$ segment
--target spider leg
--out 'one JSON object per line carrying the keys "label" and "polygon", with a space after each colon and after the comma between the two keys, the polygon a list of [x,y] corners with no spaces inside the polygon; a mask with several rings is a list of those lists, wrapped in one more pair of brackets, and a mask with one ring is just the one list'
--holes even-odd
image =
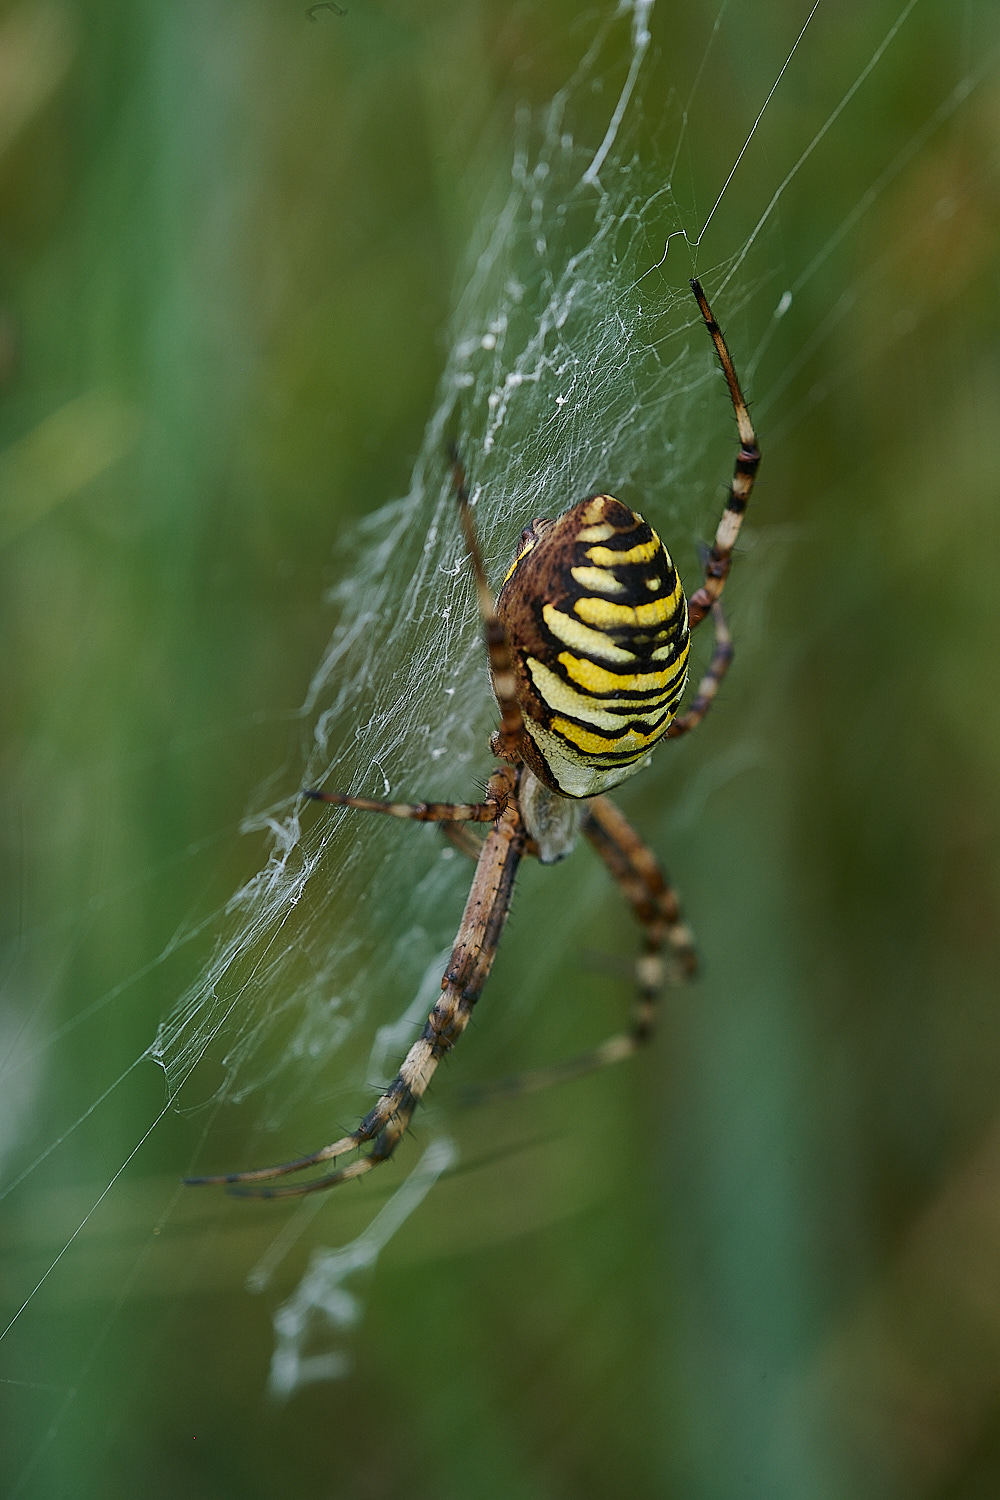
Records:
{"label": "spider leg", "polygon": [[689,600],[689,625],[692,630],[707,615],[721,594],[731,566],[732,554],[752,491],[761,456],[745,399],[726,343],[699,282],[692,279],[691,286],[723,369],[736,417],[740,444],[727,502],[705,565],[705,581]]}
{"label": "spider leg", "polygon": [[[697,973],[698,961],[691,932],[682,918],[678,896],[665,877],[654,854],[644,843],[613,801],[608,796],[599,796],[590,801],[582,830],[620,885],[644,931],[645,955],[639,962],[639,981],[642,989],[656,995],[670,976],[685,982]],[[641,996],[636,1018],[636,1029],[644,1031],[640,1040],[645,1040],[650,1023],[643,1020],[647,1007]],[[665,943],[670,950],[674,969],[673,977],[668,973],[659,957]]]}
{"label": "spider leg", "polygon": [[[322,1190],[367,1173],[393,1153],[426,1091],[440,1060],[449,1052],[466,1027],[488,977],[509,910],[515,877],[526,845],[516,798],[510,795],[503,812],[484,841],[449,964],[442,981],[442,992],[419,1036],[408,1051],[395,1078],[354,1132],[310,1155],[275,1166],[216,1176],[185,1179],[191,1185],[226,1184],[242,1196],[291,1197]],[[271,1179],[296,1172],[344,1154],[371,1142],[371,1149],[344,1168],[312,1181],[283,1187],[255,1186]],[[514,790],[514,770],[505,770],[493,779],[505,782],[508,794]]]}
{"label": "spider leg", "polygon": [[509,778],[501,771],[489,779],[486,801],[477,804],[423,803],[393,803],[352,796],[337,792],[327,792],[316,789],[304,789],[303,793],[307,798],[349,808],[385,814],[399,818],[427,822],[453,823],[468,822],[495,822],[505,808],[510,792]]}
{"label": "spider leg", "polygon": [[711,606],[715,631],[715,645],[709,665],[699,685],[697,693],[689,708],[675,719],[666,732],[668,738],[681,736],[696,728],[706,716],[712,706],[719,688],[729,669],[735,652],[723,607],[719,601]]}
{"label": "spider leg", "polygon": [[[591,799],[581,828],[621,887],[643,929],[646,950],[633,969],[638,988],[631,1030],[611,1037],[591,1051],[576,1058],[472,1091],[467,1102],[476,1103],[537,1091],[624,1060],[646,1043],[653,1033],[659,996],[666,984],[686,981],[695,975],[698,965],[692,934],[682,918],[677,895],[664,876],[657,861],[616,805],[604,795]],[[667,963],[662,956],[665,944],[671,955]]]}
{"label": "spider leg", "polygon": [[487,649],[492,686],[501,714],[501,724],[491,743],[492,750],[500,759],[520,761],[519,747],[523,731],[523,719],[516,695],[516,685],[509,643],[496,611],[496,603],[487,580],[469,502],[464,469],[457,448],[451,447],[452,478],[459,505],[461,522],[471,558]]}
{"label": "spider leg", "polygon": [[441,832],[443,836],[458,852],[474,861],[478,861],[482,848],[482,840],[474,834],[461,823],[446,821],[441,824]]}

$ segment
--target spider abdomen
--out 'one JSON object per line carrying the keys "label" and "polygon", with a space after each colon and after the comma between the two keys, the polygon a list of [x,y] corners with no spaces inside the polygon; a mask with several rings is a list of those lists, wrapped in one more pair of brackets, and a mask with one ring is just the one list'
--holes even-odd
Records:
{"label": "spider abdomen", "polygon": [[569,798],[591,797],[618,784],[638,768],[673,720],[686,682],[689,638],[687,603],[678,575],[658,536],[641,517],[611,496],[601,495],[580,502],[554,522],[536,522],[523,533],[520,549],[501,590],[497,608],[511,647],[519,704],[524,718],[523,759],[545,785]]}

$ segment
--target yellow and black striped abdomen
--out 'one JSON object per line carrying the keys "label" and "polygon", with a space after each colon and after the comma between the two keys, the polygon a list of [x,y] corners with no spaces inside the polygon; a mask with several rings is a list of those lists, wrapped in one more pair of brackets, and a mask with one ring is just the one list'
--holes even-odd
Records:
{"label": "yellow and black striped abdomen", "polygon": [[518,696],[525,722],[523,759],[546,785],[568,797],[590,797],[628,778],[667,730],[676,713],[686,680],[689,643],[687,604],[676,570],[657,535],[641,517],[613,497],[601,495],[579,503],[554,522],[537,522],[523,534],[521,547],[501,590],[497,607],[512,649]]}

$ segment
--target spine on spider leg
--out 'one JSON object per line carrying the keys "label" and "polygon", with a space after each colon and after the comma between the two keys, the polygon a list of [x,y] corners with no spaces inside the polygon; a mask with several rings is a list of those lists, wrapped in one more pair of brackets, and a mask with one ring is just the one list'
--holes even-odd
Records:
{"label": "spine on spider leg", "polygon": [[761,456],[755,433],[729,350],[699,282],[692,278],[691,285],[726,379],[737,422],[740,444],[726,506],[706,561],[704,583],[692,595],[689,602],[689,622],[692,629],[708,614],[721,594],[731,567],[732,555],[752,491]]}

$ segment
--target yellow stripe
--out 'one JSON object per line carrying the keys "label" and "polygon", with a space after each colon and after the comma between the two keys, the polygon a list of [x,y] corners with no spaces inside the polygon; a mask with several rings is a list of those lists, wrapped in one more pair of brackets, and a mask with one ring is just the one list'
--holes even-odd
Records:
{"label": "yellow stripe", "polygon": [[657,672],[620,676],[601,667],[588,659],[582,659],[567,652],[560,653],[558,660],[565,668],[570,678],[580,686],[595,693],[643,692],[670,687],[685,671],[689,646],[685,646],[677,661],[669,667]]}
{"label": "yellow stripe", "polygon": [[585,588],[594,589],[604,593],[613,593],[622,592],[625,586],[612,572],[594,567],[573,567],[570,574],[578,584]]}
{"label": "yellow stripe", "polygon": [[[642,563],[650,561],[664,550],[658,536],[654,531],[649,542],[639,544],[626,551],[618,551],[598,546],[590,548],[586,555],[596,565],[608,567],[620,564]],[[583,534],[580,533],[578,540],[584,540]]]}
{"label": "yellow stripe", "polygon": [[613,497],[598,495],[590,499],[585,505],[580,515],[580,519],[585,523],[591,525],[600,523],[604,520],[606,509],[605,501]]}
{"label": "yellow stripe", "polygon": [[544,622],[555,637],[573,649],[589,656],[596,656],[608,661],[626,663],[636,661],[635,654],[616,645],[600,632],[588,628],[550,605],[545,605],[542,612]]}
{"label": "yellow stripe", "polygon": [[[679,617],[672,630],[672,639],[668,640],[666,644],[655,649],[652,653],[652,660],[665,660],[674,648],[677,637],[688,633],[688,615],[687,602],[678,579],[675,597],[679,594],[678,605],[678,613]],[[685,650],[685,660],[690,644],[689,640]]]}
{"label": "yellow stripe", "polygon": [[525,727],[537,747],[560,791],[569,798],[586,798],[611,789],[629,777],[645,757],[641,756],[621,766],[588,760],[576,749],[538,724],[528,721]]}
{"label": "yellow stripe", "polygon": [[510,568],[504,578],[501,588],[506,584],[524,559],[534,550],[537,545],[537,540],[532,540],[519,552],[512,563]]}
{"label": "yellow stripe", "polygon": [[566,714],[606,730],[621,730],[636,717],[634,706],[627,702],[621,703],[617,712],[612,712],[609,704],[600,702],[578,693],[549,668],[533,657],[528,657],[526,664],[537,691],[551,712]]}
{"label": "yellow stripe", "polygon": [[600,542],[608,539],[615,535],[615,528],[607,522],[597,525],[586,527],[577,532],[575,542]]}
{"label": "yellow stripe", "polygon": [[574,605],[575,613],[589,625],[608,629],[637,628],[661,624],[671,619],[676,613],[677,591],[673,594],[636,607],[614,604],[607,600],[589,597],[580,598]]}
{"label": "yellow stripe", "polygon": [[633,730],[618,739],[609,739],[590,732],[570,722],[557,718],[552,721],[551,729],[586,755],[612,754],[637,757],[642,754],[664,734],[669,726],[670,717],[649,735],[642,735]]}

